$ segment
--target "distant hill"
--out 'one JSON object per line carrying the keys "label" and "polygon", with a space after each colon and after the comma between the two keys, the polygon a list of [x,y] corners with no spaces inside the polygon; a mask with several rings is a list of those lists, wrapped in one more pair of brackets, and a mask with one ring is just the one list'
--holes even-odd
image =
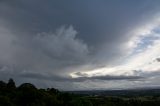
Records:
{"label": "distant hill", "polygon": [[90,95],[105,96],[155,96],[160,95],[160,88],[142,88],[138,89],[134,89],[120,90],[93,90],[79,91],[69,91],[70,93],[79,94],[86,95]]}

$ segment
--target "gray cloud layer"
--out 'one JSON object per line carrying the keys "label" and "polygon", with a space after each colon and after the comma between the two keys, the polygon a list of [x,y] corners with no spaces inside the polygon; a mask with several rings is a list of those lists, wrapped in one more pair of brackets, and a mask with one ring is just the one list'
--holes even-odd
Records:
{"label": "gray cloud layer", "polygon": [[[62,27],[57,30],[56,33],[42,33],[38,34],[35,36],[30,37],[26,39],[12,35],[4,33],[5,34],[0,37],[4,37],[1,40],[1,46],[5,48],[2,52],[2,54],[1,59],[2,58],[0,62],[2,67],[4,66],[10,68],[14,70],[20,70],[46,72],[54,73],[55,74],[59,74],[64,69],[68,67],[73,67],[77,65],[81,65],[81,64],[86,62],[86,59],[89,51],[87,46],[83,41],[76,38],[76,32],[71,25],[69,28]],[[14,38],[11,37],[13,36]],[[63,74],[65,73],[64,71]]]}
{"label": "gray cloud layer", "polygon": [[[100,1],[94,0],[83,0],[79,1],[71,0],[61,0],[63,1],[55,0],[11,0],[1,0],[0,3],[0,73],[0,78],[5,80],[10,77],[15,77],[16,80],[23,79],[21,82],[25,81],[30,78],[31,83],[33,78],[38,80],[43,79],[51,85],[53,84],[48,81],[54,81],[57,87],[61,88],[57,82],[62,82],[66,80],[73,82],[76,81],[92,80],[96,79],[101,80],[129,80],[142,78],[138,76],[105,76],[95,77],[89,78],[85,77],[78,79],[70,79],[68,74],[73,71],[80,72],[82,68],[86,66],[90,69],[95,68],[102,67],[105,65],[111,66],[119,62],[121,58],[127,54],[128,49],[124,47],[124,44],[133,36],[126,34],[131,30],[136,27],[143,24],[147,21],[151,19],[153,15],[159,11],[159,1],[146,0],[142,1],[137,0],[133,1],[123,0],[122,1],[110,0],[105,1],[105,0]],[[70,87],[75,87],[73,83],[68,85],[72,86]],[[158,57],[156,61],[159,61]],[[35,81],[36,84],[39,81]]]}

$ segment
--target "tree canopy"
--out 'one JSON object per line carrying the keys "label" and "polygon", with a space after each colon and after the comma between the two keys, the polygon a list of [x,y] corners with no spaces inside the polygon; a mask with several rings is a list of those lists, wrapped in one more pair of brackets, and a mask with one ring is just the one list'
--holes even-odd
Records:
{"label": "tree canopy", "polygon": [[29,83],[24,83],[17,87],[16,87],[15,83],[13,79],[9,79],[8,83],[4,82],[5,81],[0,81],[0,106],[152,106],[152,105],[156,106],[160,106],[160,96],[152,97],[138,97],[134,98],[112,97],[99,96],[85,95],[81,95],[65,92],[60,91],[54,88],[43,89],[39,89],[34,86],[33,84]]}

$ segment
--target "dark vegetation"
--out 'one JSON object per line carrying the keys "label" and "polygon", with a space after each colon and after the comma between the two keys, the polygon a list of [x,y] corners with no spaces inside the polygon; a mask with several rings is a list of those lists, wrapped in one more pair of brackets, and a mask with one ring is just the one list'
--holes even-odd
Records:
{"label": "dark vegetation", "polygon": [[[0,80],[0,106],[160,106],[160,96],[158,93],[158,91],[154,92],[152,91],[149,92],[150,95],[146,94],[148,92],[144,92],[144,95],[138,95],[137,91],[132,91],[132,93],[129,93],[129,90],[126,94],[124,91],[117,91],[121,93],[117,94],[112,91],[109,94],[109,91],[105,92],[98,92],[99,95],[97,95],[93,93],[92,94],[88,92],[89,93],[82,94],[82,92],[61,92],[56,89],[52,88],[44,89],[38,89],[32,84],[28,83],[24,83],[17,87],[16,88],[15,83],[12,78],[6,83]],[[153,95],[150,94],[153,92]]]}

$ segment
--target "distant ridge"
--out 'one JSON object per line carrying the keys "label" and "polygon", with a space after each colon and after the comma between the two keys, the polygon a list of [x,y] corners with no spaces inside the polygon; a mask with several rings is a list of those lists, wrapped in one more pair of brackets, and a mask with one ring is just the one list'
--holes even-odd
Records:
{"label": "distant ridge", "polygon": [[90,95],[105,96],[128,96],[126,95],[135,96],[150,96],[155,95],[153,96],[160,95],[160,89],[159,87],[155,88],[148,87],[146,88],[141,88],[127,89],[119,90],[121,89],[115,90],[93,90],[77,91],[69,91],[67,92],[78,94],[86,95]]}

